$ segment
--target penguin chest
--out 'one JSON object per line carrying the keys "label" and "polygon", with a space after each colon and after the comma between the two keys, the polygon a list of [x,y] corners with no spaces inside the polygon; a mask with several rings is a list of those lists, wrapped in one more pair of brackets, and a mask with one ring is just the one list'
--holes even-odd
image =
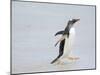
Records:
{"label": "penguin chest", "polygon": [[72,29],[71,28],[70,33],[68,38],[67,35],[66,35],[64,47],[64,55],[65,57],[69,55],[72,49],[75,37],[75,31],[76,30]]}

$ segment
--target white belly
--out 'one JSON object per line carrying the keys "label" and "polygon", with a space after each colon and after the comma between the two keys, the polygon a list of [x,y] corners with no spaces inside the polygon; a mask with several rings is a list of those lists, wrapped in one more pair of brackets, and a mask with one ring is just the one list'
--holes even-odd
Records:
{"label": "white belly", "polygon": [[69,36],[69,38],[67,38],[67,35],[65,39],[64,52],[62,57],[64,58],[68,57],[72,49],[75,37],[75,32],[74,28],[71,28]]}

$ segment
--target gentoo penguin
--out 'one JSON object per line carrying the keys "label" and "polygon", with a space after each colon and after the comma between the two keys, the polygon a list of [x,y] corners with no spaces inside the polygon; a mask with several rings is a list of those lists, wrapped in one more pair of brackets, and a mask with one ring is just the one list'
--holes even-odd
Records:
{"label": "gentoo penguin", "polygon": [[69,58],[69,54],[70,54],[73,43],[75,35],[75,28],[74,27],[75,23],[79,21],[81,19],[72,19],[68,21],[66,28],[62,31],[57,32],[55,35],[55,36],[61,34],[62,35],[60,39],[59,39],[55,45],[55,46],[60,42],[59,50],[59,54],[56,59],[55,59],[50,63],[52,64],[59,60],[60,61],[65,58],[72,59],[76,59],[78,58],[70,57]]}

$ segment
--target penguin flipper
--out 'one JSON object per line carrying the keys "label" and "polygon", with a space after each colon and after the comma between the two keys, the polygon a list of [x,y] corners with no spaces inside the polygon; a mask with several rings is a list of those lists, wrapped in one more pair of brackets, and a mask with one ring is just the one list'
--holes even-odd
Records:
{"label": "penguin flipper", "polygon": [[64,45],[65,41],[65,39],[60,42],[59,50],[59,54],[56,59],[55,59],[50,63],[52,64],[56,62],[63,54]]}
{"label": "penguin flipper", "polygon": [[56,33],[55,36],[57,36],[59,34],[63,34],[64,32],[65,31],[60,31]]}
{"label": "penguin flipper", "polygon": [[60,42],[65,39],[65,36],[62,36],[57,42],[55,45],[55,46]]}

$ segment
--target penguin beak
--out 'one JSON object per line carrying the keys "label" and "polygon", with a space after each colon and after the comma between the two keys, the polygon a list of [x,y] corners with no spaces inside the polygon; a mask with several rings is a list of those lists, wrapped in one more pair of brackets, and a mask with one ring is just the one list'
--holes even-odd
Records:
{"label": "penguin beak", "polygon": [[74,28],[75,27],[79,24],[77,24],[76,23],[79,23],[77,22],[81,20],[80,19],[76,19],[75,26],[74,24]]}
{"label": "penguin beak", "polygon": [[55,45],[55,46],[60,42],[65,39],[65,35],[63,35],[57,42]]}
{"label": "penguin beak", "polygon": [[76,23],[78,21],[80,21],[80,19],[76,19]]}

